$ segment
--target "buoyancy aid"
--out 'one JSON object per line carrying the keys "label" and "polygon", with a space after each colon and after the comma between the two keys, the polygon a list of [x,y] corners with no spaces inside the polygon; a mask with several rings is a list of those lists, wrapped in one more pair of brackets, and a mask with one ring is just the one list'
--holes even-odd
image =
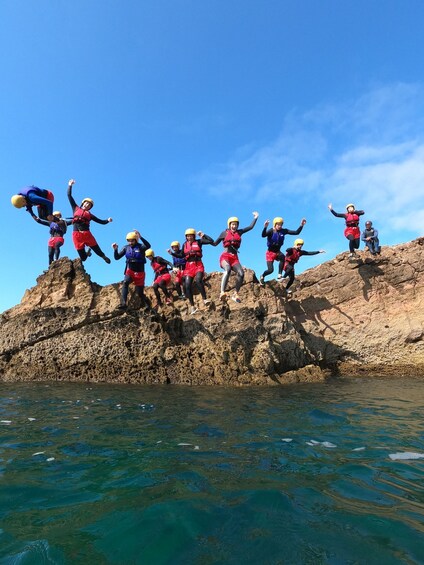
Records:
{"label": "buoyancy aid", "polygon": [[173,263],[174,267],[178,268],[182,268],[185,266],[186,262],[186,261],[185,257],[174,257],[173,255]]}
{"label": "buoyancy aid", "polygon": [[126,248],[125,256],[128,264],[135,263],[139,263],[146,264],[145,251],[145,247],[138,243],[135,246],[127,245]]}
{"label": "buoyancy aid", "polygon": [[162,264],[158,262],[156,257],[152,260],[151,264],[152,268],[154,271],[156,276],[162,275],[168,273],[168,267],[166,264]]}
{"label": "buoyancy aid", "polygon": [[375,238],[375,232],[374,228],[372,228],[369,230],[365,229],[364,232],[363,231],[365,237],[370,238]]}
{"label": "buoyancy aid", "polygon": [[300,249],[295,248],[291,248],[291,254],[287,253],[285,257],[285,262],[294,264],[298,262],[299,259],[302,254]]}
{"label": "buoyancy aid", "polygon": [[78,223],[86,224],[88,228],[91,220],[91,213],[88,211],[81,208],[77,206],[74,211],[73,218],[73,224]]}
{"label": "buoyancy aid", "polygon": [[241,237],[239,233],[238,232],[234,232],[228,229],[226,231],[226,235],[223,241],[223,244],[224,248],[234,248],[235,250],[239,249],[239,248],[241,244]]}
{"label": "buoyancy aid", "polygon": [[50,235],[53,237],[63,237],[67,230],[67,226],[65,221],[61,220],[57,221],[59,222],[51,222],[49,227],[50,229]]}
{"label": "buoyancy aid", "polygon": [[267,238],[267,247],[271,250],[279,251],[281,247],[284,243],[285,237],[285,235],[282,230],[278,231],[273,229],[272,234],[270,234]]}
{"label": "buoyancy aid", "polygon": [[347,213],[345,216],[346,226],[349,227],[358,227],[359,223],[359,216],[355,213]]}
{"label": "buoyancy aid", "polygon": [[184,255],[187,261],[200,261],[202,257],[202,250],[197,240],[196,240],[192,242],[187,241],[184,243],[183,250]]}

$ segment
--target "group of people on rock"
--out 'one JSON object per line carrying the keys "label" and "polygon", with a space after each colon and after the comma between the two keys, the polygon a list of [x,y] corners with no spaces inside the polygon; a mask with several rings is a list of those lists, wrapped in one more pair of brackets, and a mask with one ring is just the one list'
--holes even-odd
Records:
{"label": "group of people on rock", "polygon": [[[126,309],[130,283],[134,285],[142,307],[151,308],[144,292],[146,259],[150,261],[154,274],[153,290],[156,298],[155,308],[162,306],[161,290],[167,305],[173,302],[170,271],[174,272],[174,284],[178,297],[189,300],[192,315],[197,312],[193,297],[193,284],[195,284],[206,306],[211,302],[207,297],[204,283],[205,269],[202,260],[204,245],[218,246],[221,241],[224,248],[219,260],[223,273],[219,298],[226,302],[228,283],[232,270],[235,274],[235,289],[231,297],[237,304],[241,302],[239,292],[244,280],[244,270],[239,261],[238,252],[244,235],[255,227],[259,214],[255,210],[252,222],[245,228],[239,228],[239,219],[235,216],[228,219],[227,226],[216,239],[192,228],[185,229],[185,243],[173,241],[167,251],[172,256],[172,263],[154,252],[149,242],[135,229],[126,235],[127,244],[118,251],[118,243],[112,243],[115,261],[125,257],[126,264],[119,308]],[[60,211],[53,211],[54,196],[53,192],[33,186],[26,187],[10,199],[16,208],[26,208],[36,222],[49,227],[48,253],[49,263],[59,258],[67,227],[73,225],[72,237],[75,249],[83,262],[93,252],[110,265],[111,261],[102,250],[90,230],[90,221],[105,225],[112,222],[112,218],[100,219],[90,212],[95,204],[91,198],[84,198],[78,206],[72,193],[75,182],[72,178],[68,184],[67,194],[72,210],[73,218],[64,219]],[[299,238],[294,240],[294,246],[282,251],[286,235],[299,235],[306,223],[306,219],[302,219],[298,228],[294,231],[283,227],[284,221],[282,217],[274,217],[272,228],[268,228],[270,221],[266,219],[261,236],[267,240],[266,258],[267,269],[260,275],[259,284],[264,287],[266,277],[274,272],[274,262],[278,262],[278,280],[288,279],[285,289],[288,295],[295,278],[295,265],[303,255],[315,255],[326,251],[307,251],[303,249],[304,240]],[[353,257],[362,239],[373,256],[380,253],[378,233],[370,221],[366,222],[364,231],[360,234],[359,221],[364,212],[356,209],[353,204],[347,204],[345,213],[336,213],[330,203],[328,207],[333,216],[344,218],[346,226],[343,233],[349,242],[350,257]],[[32,209],[37,205],[38,215]]]}

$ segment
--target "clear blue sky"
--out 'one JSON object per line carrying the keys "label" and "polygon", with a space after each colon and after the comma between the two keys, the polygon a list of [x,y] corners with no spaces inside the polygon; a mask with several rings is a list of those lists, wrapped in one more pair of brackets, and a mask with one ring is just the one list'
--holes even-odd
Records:
{"label": "clear blue sky", "polygon": [[[25,211],[12,208],[9,197],[30,183],[55,192],[55,208],[69,216],[71,210],[66,197],[67,180],[76,178],[74,193],[77,201],[88,195],[96,201],[93,213],[102,218],[114,217],[108,226],[93,224],[93,232],[102,248],[112,257],[111,242],[124,245],[126,233],[136,227],[151,243],[156,253],[168,258],[166,250],[173,239],[183,240],[184,229],[193,227],[215,237],[225,228],[228,216],[238,215],[241,227],[249,225],[254,209],[260,213],[256,229],[243,237],[241,263],[261,273],[265,266],[265,241],[260,236],[265,219],[282,215],[288,228],[296,229],[303,215],[309,221],[302,232],[306,250],[327,249],[327,254],[300,260],[298,273],[347,249],[342,220],[332,217],[326,206],[332,201],[335,211],[343,211],[347,202],[354,202],[379,229],[383,244],[395,244],[422,235],[424,222],[424,37],[422,31],[424,4],[421,0],[218,0],[112,0],[2,0],[0,7],[0,186],[3,200],[1,230],[4,251],[0,279],[0,312],[16,304],[46,266],[48,229],[36,224]],[[124,260],[108,265],[94,256],[84,264],[93,281],[103,285],[122,280]],[[217,272],[220,249],[204,247],[206,270]],[[61,255],[77,256],[69,233]],[[147,265],[147,283],[152,283],[151,268]]]}

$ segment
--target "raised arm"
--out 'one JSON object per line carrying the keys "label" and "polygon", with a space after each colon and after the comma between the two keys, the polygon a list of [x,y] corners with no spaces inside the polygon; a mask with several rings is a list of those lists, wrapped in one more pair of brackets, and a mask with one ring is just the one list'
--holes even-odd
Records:
{"label": "raised arm", "polygon": [[72,188],[75,183],[75,181],[74,179],[70,179],[68,183],[67,193],[68,199],[71,205],[73,212],[77,206],[77,204],[73,197],[72,192]]}

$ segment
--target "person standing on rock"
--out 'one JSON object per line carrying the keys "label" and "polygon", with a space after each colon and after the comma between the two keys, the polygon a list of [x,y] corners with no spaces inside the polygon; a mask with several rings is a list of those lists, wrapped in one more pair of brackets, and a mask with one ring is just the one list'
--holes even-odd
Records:
{"label": "person standing on rock", "polygon": [[121,300],[118,308],[123,309],[127,309],[127,301],[129,286],[132,282],[135,286],[136,292],[140,300],[141,307],[145,308],[148,304],[144,291],[145,283],[145,266],[146,260],[145,253],[151,246],[149,242],[141,236],[137,229],[127,234],[126,239],[128,243],[118,252],[118,243],[111,244],[114,251],[114,259],[118,260],[125,256],[126,258],[126,265],[124,273],[124,279],[121,294]]}
{"label": "person standing on rock", "polygon": [[190,314],[194,315],[198,310],[194,305],[193,290],[193,283],[194,281],[201,295],[205,305],[210,304],[210,300],[207,298],[204,283],[204,265],[202,261],[203,252],[202,245],[213,244],[213,239],[199,230],[197,233],[200,239],[196,239],[196,231],[194,228],[187,228],[185,231],[185,241],[182,250],[182,254],[186,261],[184,272],[184,287],[186,296],[189,301],[191,308]]}
{"label": "person standing on rock", "polygon": [[172,296],[167,287],[171,281],[171,277],[169,270],[173,267],[170,262],[159,256],[155,256],[153,249],[149,249],[145,252],[145,256],[150,260],[152,269],[153,269],[155,276],[153,284],[153,290],[157,301],[154,307],[156,309],[162,306],[162,302],[159,291],[159,287],[165,295],[165,301],[169,306],[173,301]]}
{"label": "person standing on rock", "polygon": [[325,253],[325,250],[313,251],[306,251],[302,249],[304,243],[304,239],[296,239],[294,242],[294,247],[286,249],[284,268],[284,272],[283,279],[288,278],[288,281],[285,289],[287,294],[291,294],[291,290],[289,290],[295,279],[295,264],[297,263],[301,256],[308,255],[314,255],[322,253]]}
{"label": "person standing on rock", "polygon": [[179,298],[185,299],[184,282],[184,272],[186,264],[186,260],[184,256],[183,252],[178,241],[173,241],[167,251],[173,258],[173,271],[175,275],[174,282],[175,287]]}
{"label": "person standing on rock", "polygon": [[33,185],[24,188],[16,195],[12,196],[11,199],[12,204],[17,208],[21,208],[25,207],[28,212],[32,211],[32,206],[37,206],[39,218],[46,220],[48,215],[52,215],[53,211],[54,196],[52,192],[46,189],[41,189]]}
{"label": "person standing on rock", "polygon": [[281,251],[286,235],[299,235],[306,223],[306,219],[302,218],[300,225],[297,230],[291,230],[282,227],[284,222],[283,217],[276,217],[273,221],[273,229],[267,229],[270,222],[268,219],[265,221],[262,233],[262,237],[267,239],[267,247],[266,256],[267,270],[264,271],[260,277],[259,283],[263,286],[265,277],[273,273],[274,269],[274,261],[279,261],[277,280],[282,280],[282,274],[284,267],[285,256]]}
{"label": "person standing on rock", "polygon": [[366,248],[370,251],[372,255],[380,255],[381,249],[379,242],[378,234],[378,230],[374,228],[371,221],[365,221],[365,228],[362,233],[361,238],[365,243]]}
{"label": "person standing on rock", "polygon": [[253,229],[257,221],[259,214],[255,211],[253,214],[254,218],[249,226],[245,228],[239,228],[239,219],[236,217],[230,217],[227,222],[227,227],[211,245],[217,246],[222,240],[224,251],[220,257],[220,265],[224,272],[221,284],[221,291],[220,296],[221,300],[226,300],[226,289],[232,270],[236,275],[235,291],[231,297],[235,302],[240,303],[239,292],[244,280],[244,272],[239,260],[238,253],[241,243],[241,239],[243,234]]}
{"label": "person standing on rock", "polygon": [[[72,188],[76,181],[71,179],[68,184],[67,195],[73,211],[73,243],[82,261],[85,261],[91,254],[91,249],[109,265],[112,261],[104,254],[90,230],[90,221],[105,225],[113,221],[111,217],[105,220],[99,219],[90,212],[94,205],[92,198],[84,198],[80,206],[77,205],[72,195]],[[87,253],[86,246],[90,248]]]}
{"label": "person standing on rock", "polygon": [[48,257],[49,265],[55,260],[59,259],[61,247],[64,243],[64,235],[67,230],[67,226],[72,224],[72,219],[62,219],[62,215],[60,211],[56,211],[48,215],[46,220],[37,217],[33,212],[32,208],[30,208],[29,212],[34,220],[41,225],[48,226],[50,229],[50,237],[48,241]]}
{"label": "person standing on rock", "polygon": [[364,211],[355,209],[355,205],[351,203],[346,205],[346,213],[338,213],[333,210],[331,202],[328,206],[330,211],[334,216],[345,219],[346,225],[344,232],[345,237],[349,240],[349,250],[350,252],[349,257],[354,257],[356,250],[359,249],[360,241],[359,216],[363,215]]}

